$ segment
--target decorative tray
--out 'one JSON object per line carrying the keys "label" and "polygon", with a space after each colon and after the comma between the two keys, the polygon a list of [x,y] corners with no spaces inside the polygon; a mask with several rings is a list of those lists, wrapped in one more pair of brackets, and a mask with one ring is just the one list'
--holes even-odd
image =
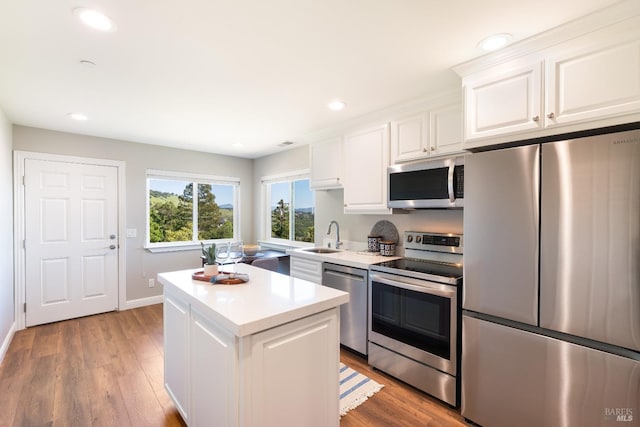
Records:
{"label": "decorative tray", "polygon": [[238,273],[234,275],[226,273],[222,273],[215,276],[208,276],[204,275],[204,271],[200,270],[192,274],[192,279],[202,281],[209,282],[215,284],[231,285],[238,284],[247,283],[249,280],[249,275],[247,274]]}

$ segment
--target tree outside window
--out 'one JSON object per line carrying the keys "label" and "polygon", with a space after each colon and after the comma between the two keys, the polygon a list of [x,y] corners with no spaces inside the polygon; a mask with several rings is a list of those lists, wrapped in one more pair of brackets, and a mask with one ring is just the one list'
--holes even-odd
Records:
{"label": "tree outside window", "polygon": [[[148,178],[149,212],[149,244],[157,244],[175,242],[192,242],[204,240],[225,239],[234,238],[234,205],[236,184],[200,183],[194,180],[162,178]],[[194,188],[196,188],[196,203],[194,203]]]}
{"label": "tree outside window", "polygon": [[270,238],[292,240],[302,242],[314,242],[314,224],[315,202],[314,193],[309,189],[309,179],[299,179],[268,184],[270,197]]}

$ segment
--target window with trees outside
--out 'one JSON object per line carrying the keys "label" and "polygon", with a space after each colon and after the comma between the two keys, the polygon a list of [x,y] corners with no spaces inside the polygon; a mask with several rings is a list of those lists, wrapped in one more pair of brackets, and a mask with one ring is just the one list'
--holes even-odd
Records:
{"label": "window with trees outside", "polygon": [[219,239],[232,239],[239,235],[238,227],[239,221],[238,196],[239,178],[206,176],[158,171],[147,171],[148,222],[147,227],[147,247],[177,246]]}
{"label": "window with trees outside", "polygon": [[305,176],[295,175],[287,177],[267,177],[263,178],[267,203],[267,231],[269,240],[284,240],[298,242],[314,242],[315,193],[309,187],[308,172]]}

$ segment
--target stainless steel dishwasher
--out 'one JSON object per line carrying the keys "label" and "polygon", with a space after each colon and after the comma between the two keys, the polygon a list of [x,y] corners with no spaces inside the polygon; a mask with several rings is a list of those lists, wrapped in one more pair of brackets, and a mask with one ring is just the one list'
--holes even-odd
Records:
{"label": "stainless steel dishwasher", "polygon": [[367,302],[368,270],[344,266],[325,262],[323,265],[322,284],[329,287],[349,293],[350,299],[348,303],[340,306],[340,340],[341,344],[364,355],[367,355]]}

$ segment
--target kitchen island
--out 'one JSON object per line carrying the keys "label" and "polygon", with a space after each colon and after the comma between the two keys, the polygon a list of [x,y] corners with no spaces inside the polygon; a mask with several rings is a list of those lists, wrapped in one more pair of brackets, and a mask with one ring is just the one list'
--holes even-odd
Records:
{"label": "kitchen island", "polygon": [[272,426],[293,425],[316,426],[339,426],[338,372],[339,368],[339,306],[348,302],[348,294],[303,280],[238,263],[237,272],[249,274],[249,282],[238,285],[213,285],[207,282],[192,280],[191,276],[197,269],[158,274],[158,280],[164,287],[164,329],[165,387],[185,421],[189,426]]}

